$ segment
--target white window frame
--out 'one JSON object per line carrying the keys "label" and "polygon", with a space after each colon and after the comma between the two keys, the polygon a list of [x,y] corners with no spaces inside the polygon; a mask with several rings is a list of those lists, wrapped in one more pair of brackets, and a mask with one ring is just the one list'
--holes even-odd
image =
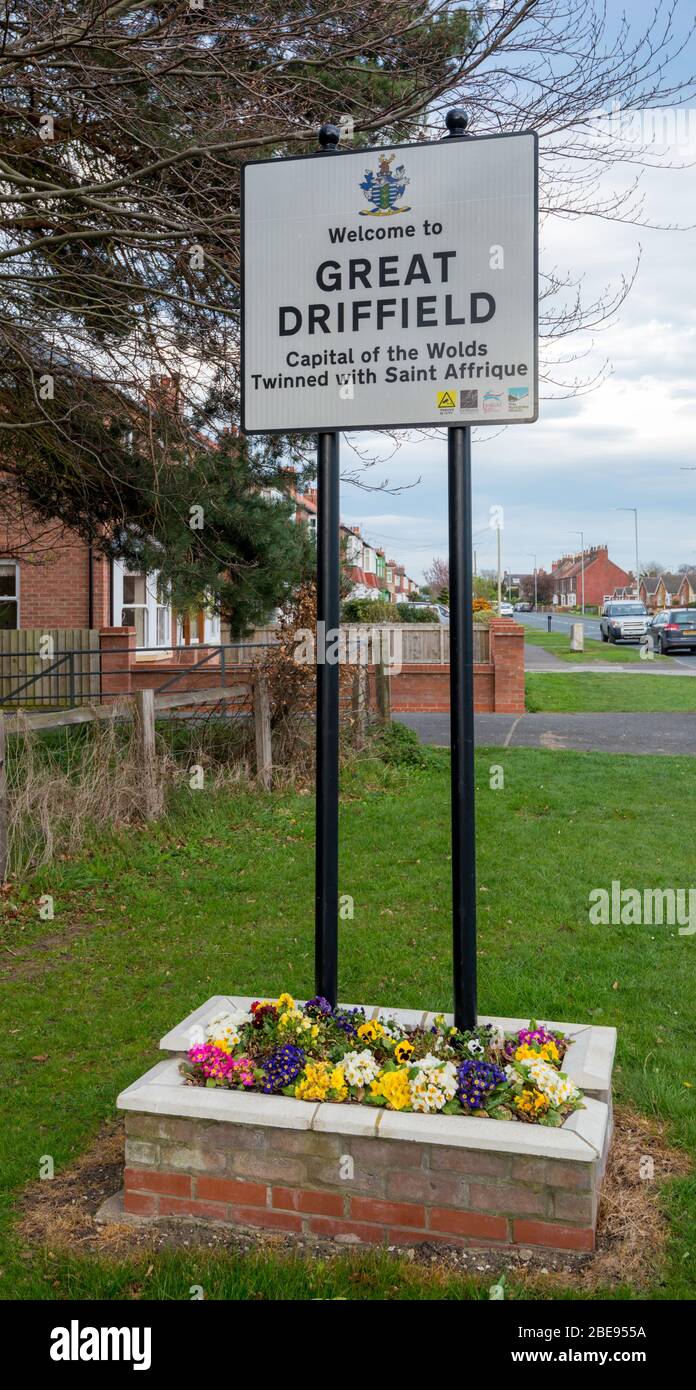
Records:
{"label": "white window frame", "polygon": [[[161,602],[159,590],[159,575],[156,571],[145,574],[145,603],[127,603],[124,598],[124,578],[129,577],[141,577],[144,571],[137,571],[127,567],[116,560],[113,565],[114,605],[114,616],[118,626],[131,625],[124,624],[123,617],[125,612],[137,610],[144,613],[144,642],[137,641],[137,646],[160,652],[171,651],[172,643],[171,633],[173,628],[171,606]],[[158,617],[163,610],[168,614],[168,625],[169,635],[165,641],[158,641]]]}
{"label": "white window frame", "polygon": [[16,627],[13,629],[1,629],[6,631],[19,630],[20,624],[20,566],[18,562],[11,557],[0,557],[0,565],[11,566],[14,568],[15,581],[15,592],[14,596],[0,595],[0,603],[11,602],[15,602],[16,614]]}

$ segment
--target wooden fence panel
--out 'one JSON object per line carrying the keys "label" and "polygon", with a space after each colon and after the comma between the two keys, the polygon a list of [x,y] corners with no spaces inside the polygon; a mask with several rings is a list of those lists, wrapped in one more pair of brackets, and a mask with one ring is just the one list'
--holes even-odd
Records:
{"label": "wooden fence panel", "polygon": [[477,663],[489,663],[491,658],[490,655],[490,631],[488,627],[481,625],[474,624],[474,661]]}
{"label": "wooden fence panel", "polygon": [[98,629],[59,629],[35,628],[0,632],[0,700],[27,707],[59,706],[100,698],[100,658]]}
{"label": "wooden fence panel", "polygon": [[[342,625],[349,645],[359,651],[359,639],[368,637],[371,644],[370,660],[377,665],[381,660],[391,664],[448,664],[450,657],[450,640],[449,627],[438,624],[372,624],[363,623]],[[233,649],[225,652],[226,665],[245,665],[258,654],[258,644],[274,644],[277,640],[277,626],[270,625],[257,629]],[[490,636],[488,627],[474,624],[474,660],[478,663],[487,663],[490,659]]]}

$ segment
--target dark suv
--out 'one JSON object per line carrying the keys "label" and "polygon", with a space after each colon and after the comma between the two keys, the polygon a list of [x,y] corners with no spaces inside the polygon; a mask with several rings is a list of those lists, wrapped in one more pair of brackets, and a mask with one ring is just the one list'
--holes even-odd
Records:
{"label": "dark suv", "polygon": [[689,648],[692,652],[696,651],[696,609],[671,609],[658,612],[652,622],[650,632],[653,649],[664,654],[674,648]]}

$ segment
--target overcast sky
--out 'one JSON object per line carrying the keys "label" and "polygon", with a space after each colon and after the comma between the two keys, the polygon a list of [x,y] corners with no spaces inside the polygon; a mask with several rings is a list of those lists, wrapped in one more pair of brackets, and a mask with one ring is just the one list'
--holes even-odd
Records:
{"label": "overcast sky", "polygon": [[[541,262],[586,275],[586,297],[632,272],[640,247],[642,259],[636,283],[615,321],[595,337],[588,359],[578,367],[585,374],[609,360],[611,373],[597,391],[571,400],[541,400],[539,422],[498,431],[492,427],[475,431],[473,456],[475,543],[479,570],[495,566],[495,535],[487,525],[490,505],[504,506],[503,561],[511,569],[532,570],[534,553],[540,568],[579,544],[582,529],[586,545],[608,542],[611,557],[626,569],[635,567],[633,517],[618,507],[638,507],[641,566],[654,559],[671,568],[696,559],[696,233],[612,224],[592,219],[572,221],[553,219],[546,222],[541,235]],[[362,525],[365,535],[403,563],[413,578],[420,579],[434,555],[447,555],[445,434],[438,438],[407,443],[387,463],[372,470],[370,483],[387,476],[391,484],[416,485],[400,494],[366,493],[346,482],[342,487],[342,517],[348,523]],[[645,171],[645,218],[660,224],[696,222],[696,167]],[[665,155],[673,165],[696,164],[696,105],[674,114],[675,141]],[[632,22],[653,8],[644,0],[633,0],[629,10]],[[682,72],[696,70],[696,41],[681,61]],[[615,169],[608,182],[619,185],[631,175]],[[350,450],[342,443],[344,465],[351,466]],[[610,11],[621,12],[617,0],[609,0]],[[376,442],[359,435],[360,446]]]}

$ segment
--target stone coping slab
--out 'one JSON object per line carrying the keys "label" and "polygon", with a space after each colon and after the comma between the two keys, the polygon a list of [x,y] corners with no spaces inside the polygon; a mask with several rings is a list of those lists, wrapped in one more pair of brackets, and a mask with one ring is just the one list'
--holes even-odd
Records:
{"label": "stone coping slab", "polygon": [[[551,1029],[573,1038],[573,1043],[564,1060],[563,1070],[577,1087],[587,1096],[609,1102],[611,1095],[611,1081],[617,1034],[614,1027],[542,1020]],[[203,1041],[206,1022],[216,1014],[231,1008],[248,1010],[253,1000],[264,996],[237,996],[217,995],[210,998],[161,1038],[159,1045],[161,1051],[183,1055],[194,1043]],[[435,1012],[383,1007],[372,1005],[362,1005],[368,1019],[393,1017],[406,1026],[430,1026],[436,1017]],[[479,1015],[478,1024],[490,1023],[509,1033],[528,1026],[530,1019]],[[451,1026],[454,1020],[453,1014],[444,1013],[445,1022]],[[342,1007],[353,1008],[357,1006],[350,1004]],[[303,1105],[307,1102],[292,1102]]]}
{"label": "stone coping slab", "polygon": [[471,1117],[398,1112],[355,1104],[310,1103],[290,1098],[186,1085],[179,1071],[179,1058],[175,1055],[157,1064],[118,1096],[117,1105],[122,1111],[200,1119],[226,1123],[379,1138],[565,1160],[582,1163],[595,1163],[604,1152],[609,1124],[609,1110],[605,1103],[586,1096],[584,1110],[575,1111],[563,1127],[558,1129],[518,1122]]}

